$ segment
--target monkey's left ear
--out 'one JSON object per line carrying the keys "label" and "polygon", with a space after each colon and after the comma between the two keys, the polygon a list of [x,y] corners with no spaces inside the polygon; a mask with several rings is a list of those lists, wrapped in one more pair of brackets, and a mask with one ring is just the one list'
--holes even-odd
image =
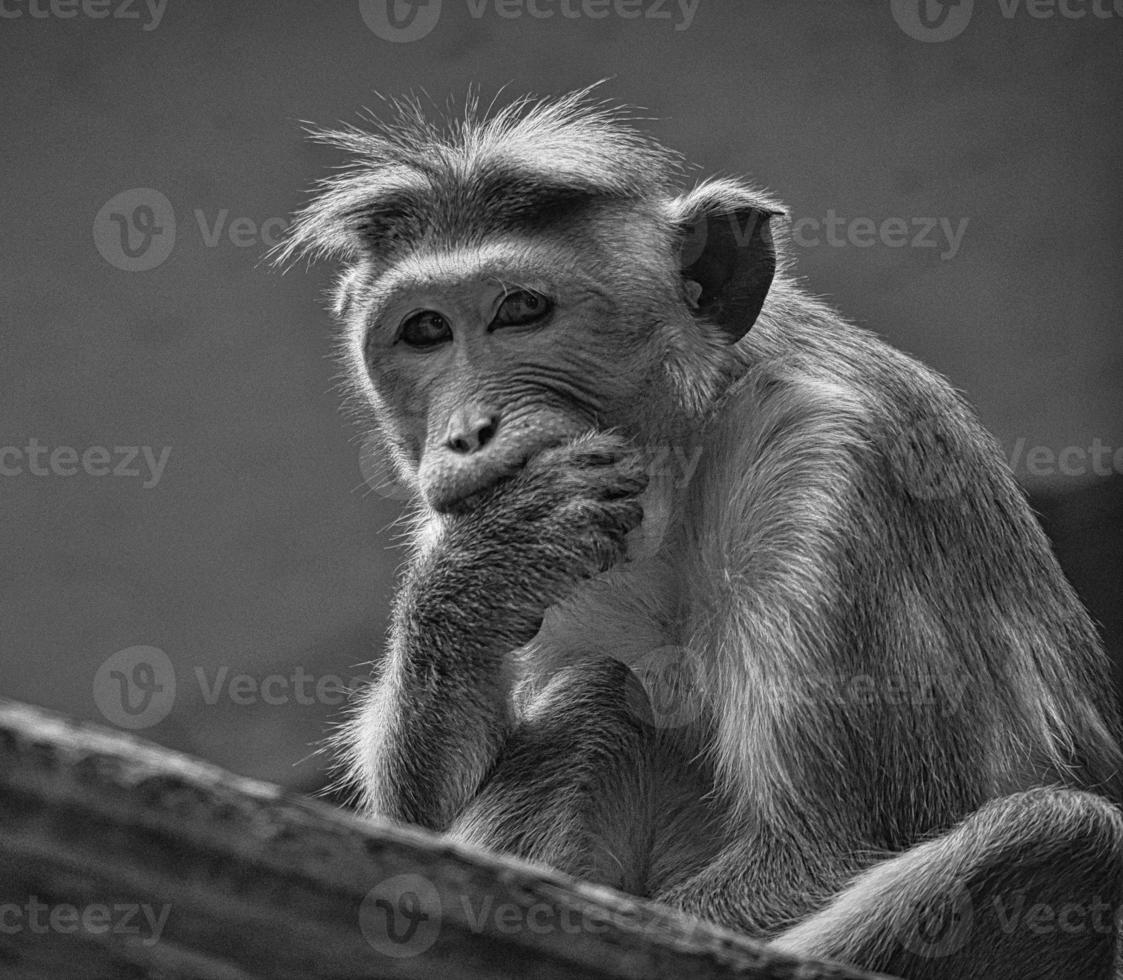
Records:
{"label": "monkey's left ear", "polygon": [[699,315],[720,328],[731,344],[740,340],[754,324],[764,303],[776,270],[776,254],[769,223],[771,218],[784,212],[735,181],[715,180],[705,183],[675,202],[678,224],[682,228],[681,271],[686,302]]}

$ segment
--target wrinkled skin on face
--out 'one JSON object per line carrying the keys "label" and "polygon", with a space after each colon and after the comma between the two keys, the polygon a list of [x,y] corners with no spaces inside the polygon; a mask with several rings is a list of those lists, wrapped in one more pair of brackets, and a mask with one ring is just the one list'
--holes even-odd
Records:
{"label": "wrinkled skin on face", "polygon": [[631,234],[644,230],[649,241],[659,245],[654,221],[645,228],[632,216],[627,223],[602,219],[591,234],[565,224],[531,242],[516,235],[480,246],[464,245],[436,253],[416,252],[386,269],[364,293],[365,310],[351,340],[383,408],[383,431],[397,451],[404,475],[430,507],[439,512],[463,510],[486,488],[517,471],[531,455],[590,431],[610,428],[632,438],[654,439],[681,424],[681,413],[663,377],[663,337],[671,328],[665,312],[676,300],[668,288],[670,247],[661,255],[654,251],[646,266],[664,266],[665,274],[647,281],[632,270],[615,274],[619,260],[604,240]]}

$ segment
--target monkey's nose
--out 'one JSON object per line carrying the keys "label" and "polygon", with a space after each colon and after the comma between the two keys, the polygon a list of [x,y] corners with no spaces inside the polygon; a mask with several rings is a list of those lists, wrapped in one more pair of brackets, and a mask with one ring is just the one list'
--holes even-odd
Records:
{"label": "monkey's nose", "polygon": [[446,446],[457,454],[467,455],[479,451],[492,441],[495,436],[499,422],[496,414],[477,411],[458,411],[453,413],[446,434]]}

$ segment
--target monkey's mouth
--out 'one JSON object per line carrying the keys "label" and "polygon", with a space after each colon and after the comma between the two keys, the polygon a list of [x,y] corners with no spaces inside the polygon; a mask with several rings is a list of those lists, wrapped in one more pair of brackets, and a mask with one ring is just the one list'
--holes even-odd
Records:
{"label": "monkey's mouth", "polygon": [[486,502],[499,485],[515,477],[524,467],[530,455],[521,455],[513,459],[490,463],[485,469],[476,468],[472,471],[458,471],[451,467],[437,466],[424,483],[424,494],[427,502],[432,509],[440,514],[461,515],[473,511]]}
{"label": "monkey's mouth", "polygon": [[549,419],[539,422],[533,427],[508,424],[503,434],[480,453],[465,455],[440,450],[423,453],[418,474],[424,498],[434,511],[444,514],[460,514],[474,510],[489,499],[497,486],[517,476],[532,457],[575,438],[589,430],[589,426],[566,419]]}

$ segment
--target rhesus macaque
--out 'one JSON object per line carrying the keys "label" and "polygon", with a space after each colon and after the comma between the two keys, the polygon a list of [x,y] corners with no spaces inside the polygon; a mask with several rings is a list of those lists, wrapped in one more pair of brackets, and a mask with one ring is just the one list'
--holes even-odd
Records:
{"label": "rhesus macaque", "polygon": [[911,978],[1106,978],[1112,975],[1123,882],[1120,755],[1114,701],[1101,644],[994,441],[944,379],[804,294],[787,272],[780,205],[740,180],[710,179],[684,191],[679,158],[582,93],[434,123],[408,102],[392,124],[320,134],[354,158],[298,216],[282,256],[329,255],[344,264],[335,303],[351,390],[416,500],[413,549],[393,612],[388,651],[343,738],[345,765],[369,813],[417,824],[675,906],[793,950]]}

